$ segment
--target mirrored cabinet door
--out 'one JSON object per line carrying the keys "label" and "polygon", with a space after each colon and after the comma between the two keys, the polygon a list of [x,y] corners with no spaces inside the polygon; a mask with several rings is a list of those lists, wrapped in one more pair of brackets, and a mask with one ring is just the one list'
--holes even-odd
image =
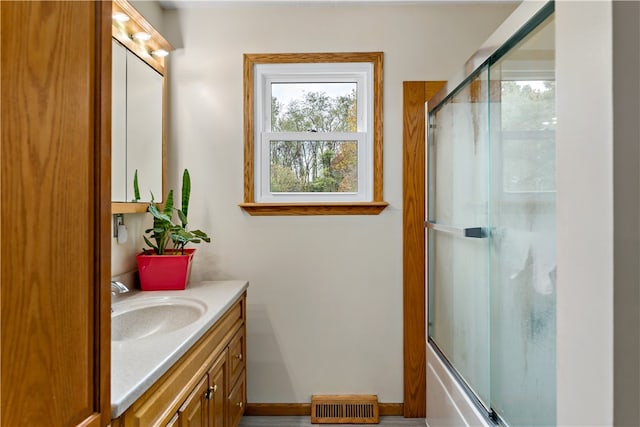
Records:
{"label": "mirrored cabinet door", "polygon": [[127,131],[126,124],[126,62],[127,50],[121,44],[112,39],[112,148],[112,201],[118,201],[122,202],[127,201],[126,192],[127,183],[126,172],[127,155],[126,152],[126,136]]}
{"label": "mirrored cabinet door", "polygon": [[131,202],[135,200],[134,185],[134,177],[137,170],[140,195],[139,202],[150,202],[152,192],[156,201],[162,201],[163,127],[163,76],[117,41],[113,39],[112,48],[112,202]]}
{"label": "mirrored cabinet door", "polygon": [[127,112],[126,116],[127,124],[127,161],[126,165],[127,187],[127,200],[132,201],[134,197],[133,187],[134,173],[138,170],[138,182],[141,202],[150,202],[152,192],[156,201],[162,201],[162,137],[163,76],[128,50],[127,52]]}

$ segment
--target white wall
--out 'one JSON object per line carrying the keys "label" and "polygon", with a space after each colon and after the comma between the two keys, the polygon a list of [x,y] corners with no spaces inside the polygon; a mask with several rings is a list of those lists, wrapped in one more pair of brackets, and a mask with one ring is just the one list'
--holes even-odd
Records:
{"label": "white wall", "polygon": [[[312,393],[377,393],[382,402],[402,402],[402,82],[406,80],[442,80],[471,55],[514,7],[506,4],[351,6],[335,4],[320,6],[230,6],[171,11],[165,23],[170,38],[181,40],[182,48],[172,52],[170,66],[170,116],[169,185],[177,189],[181,170],[187,166],[192,174],[191,223],[213,234],[214,243],[199,247],[192,278],[197,279],[245,278],[251,281],[248,302],[248,401],[253,402],[308,402]],[[250,217],[237,206],[243,196],[243,142],[242,53],[307,52],[316,51],[384,51],[384,196],[391,205],[380,216]]]}
{"label": "white wall", "polygon": [[557,324],[557,414],[558,426],[604,426],[613,424],[613,203],[612,18],[610,1],[584,2],[561,2],[556,2],[557,132],[557,230],[558,236],[557,259],[558,263]]}

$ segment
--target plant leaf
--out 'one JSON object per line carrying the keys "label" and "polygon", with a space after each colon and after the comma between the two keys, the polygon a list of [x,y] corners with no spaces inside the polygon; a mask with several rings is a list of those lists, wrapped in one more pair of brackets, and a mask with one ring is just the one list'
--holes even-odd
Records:
{"label": "plant leaf", "polygon": [[210,237],[204,232],[200,230],[194,230],[190,232],[198,238],[208,243],[211,241]]}
{"label": "plant leaf", "polygon": [[178,214],[178,216],[181,222],[183,230],[184,229],[186,229],[186,227],[187,223],[188,223],[186,214],[181,210],[176,210]]}
{"label": "plant leaf", "polygon": [[133,185],[134,193],[134,198],[133,202],[137,202],[141,199],[140,194],[138,180],[138,170],[136,169],[134,173]]}
{"label": "plant leaf", "polygon": [[154,252],[158,253],[158,249],[157,246],[153,245],[153,243],[145,236],[143,236],[145,242],[150,248],[154,250]]}
{"label": "plant leaf", "polygon": [[191,185],[190,174],[186,168],[183,173],[182,182],[182,187],[181,194],[182,198],[181,203],[181,210],[184,214],[185,218],[185,221],[183,221],[183,229],[186,225],[186,220],[188,213],[189,202],[190,198]]}
{"label": "plant leaf", "polygon": [[[165,213],[164,212],[160,212],[158,208],[154,205],[150,205],[148,210],[151,213],[155,220],[156,219],[168,224],[169,226],[173,226],[174,225],[171,220],[171,217]],[[158,225],[154,222],[154,228]]]}
{"label": "plant leaf", "polygon": [[164,205],[164,209],[163,211],[167,216],[171,217],[173,211],[174,203],[173,194],[173,190],[170,190],[168,194]]}

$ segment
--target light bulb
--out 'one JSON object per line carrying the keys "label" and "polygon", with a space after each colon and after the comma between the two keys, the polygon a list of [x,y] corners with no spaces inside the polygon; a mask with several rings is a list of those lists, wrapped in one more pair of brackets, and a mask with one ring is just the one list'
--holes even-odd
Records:
{"label": "light bulb", "polygon": [[147,41],[151,39],[151,35],[145,32],[138,32],[131,35],[132,39],[142,41]]}
{"label": "light bulb", "polygon": [[130,20],[129,16],[124,13],[120,12],[117,12],[112,15],[112,19],[118,22],[126,22]]}
{"label": "light bulb", "polygon": [[163,49],[158,49],[151,52],[152,55],[158,57],[164,57],[168,55],[169,53],[169,52]]}

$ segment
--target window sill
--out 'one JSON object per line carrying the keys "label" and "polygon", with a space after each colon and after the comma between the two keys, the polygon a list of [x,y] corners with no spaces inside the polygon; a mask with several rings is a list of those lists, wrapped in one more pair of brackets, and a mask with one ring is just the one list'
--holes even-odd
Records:
{"label": "window sill", "polygon": [[314,215],[377,215],[381,212],[388,206],[388,202],[364,202],[306,203],[302,202],[298,203],[242,203],[238,205],[252,216],[291,216]]}

